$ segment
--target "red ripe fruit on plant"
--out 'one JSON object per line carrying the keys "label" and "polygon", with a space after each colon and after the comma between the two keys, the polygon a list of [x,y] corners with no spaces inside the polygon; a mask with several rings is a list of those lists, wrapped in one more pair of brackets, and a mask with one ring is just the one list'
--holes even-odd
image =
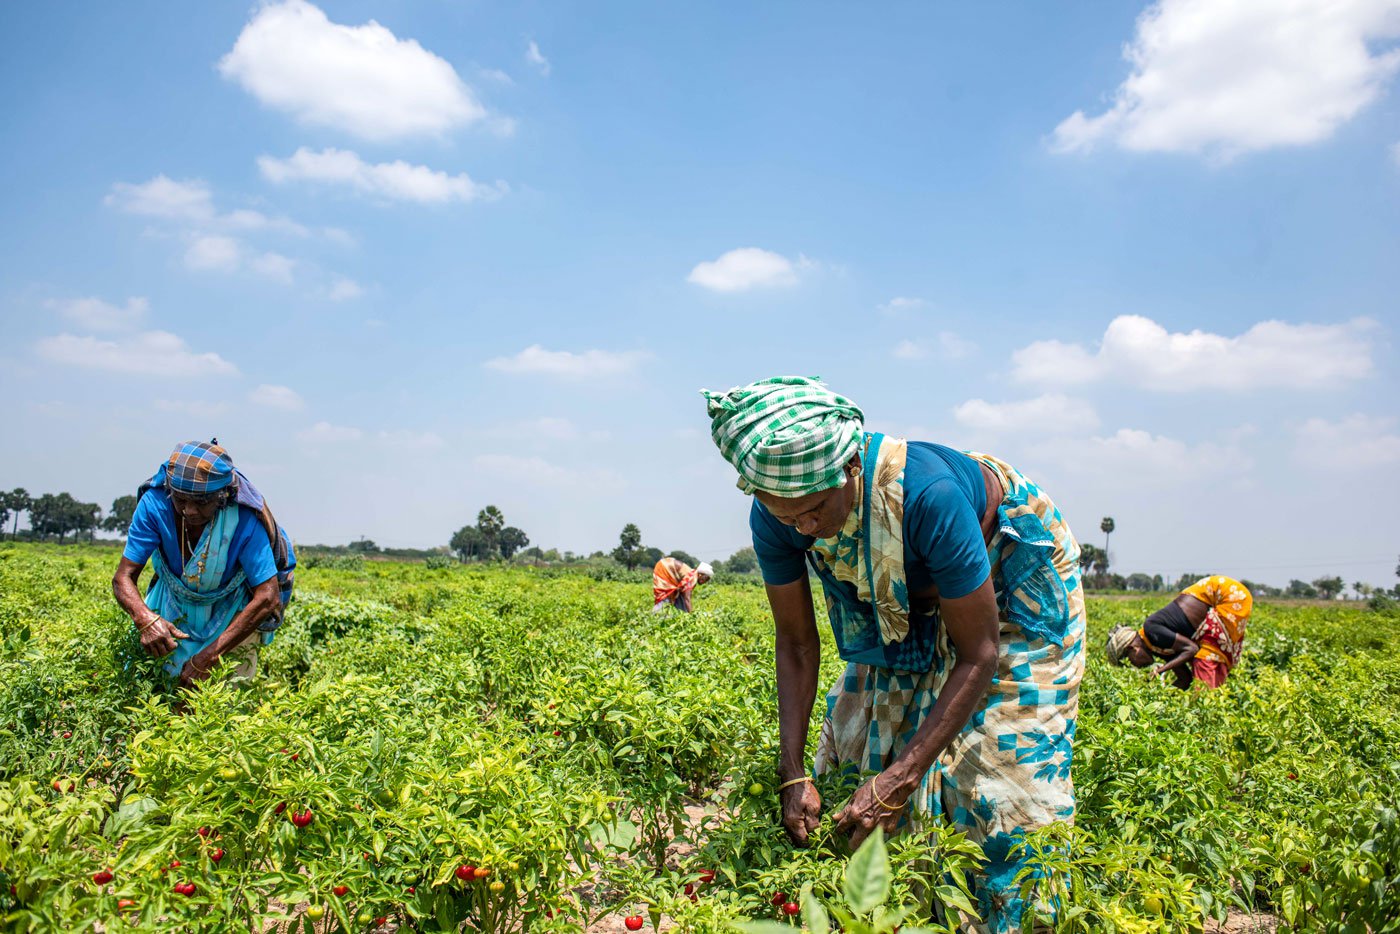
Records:
{"label": "red ripe fruit on plant", "polygon": [[204,837],[208,837],[210,833],[210,828],[206,826],[198,828],[197,832],[199,836]]}
{"label": "red ripe fruit on plant", "polygon": [[192,896],[196,890],[196,885],[192,882],[186,882],[184,883],[178,883],[174,886],[174,890],[177,894],[181,894],[187,896]]}
{"label": "red ripe fruit on plant", "polygon": [[783,912],[789,916],[793,916],[798,914],[800,910],[800,906],[794,902],[785,902],[782,907]]}
{"label": "red ripe fruit on plant", "polygon": [[770,903],[775,906],[779,906],[786,902],[787,897],[785,892],[779,891],[774,893],[774,894],[770,900]]}
{"label": "red ripe fruit on plant", "polygon": [[641,929],[644,924],[644,918],[639,915],[625,917],[624,922],[627,929],[631,931],[636,931]]}
{"label": "red ripe fruit on plant", "polygon": [[349,892],[348,886],[342,885],[336,885],[332,890],[334,895],[341,898]]}
{"label": "red ripe fruit on plant", "polygon": [[216,863],[220,862],[225,854],[224,848],[215,848],[210,854],[210,859]]}
{"label": "red ripe fruit on plant", "polygon": [[702,869],[699,874],[699,881],[702,883],[707,885],[712,883],[717,875],[713,869]]}
{"label": "red ripe fruit on plant", "polygon": [[174,869],[180,868],[181,864],[179,860],[171,860],[173,861],[169,864],[169,868]]}
{"label": "red ripe fruit on plant", "polygon": [[286,802],[279,802],[274,809],[274,813],[277,815],[281,815],[285,810],[287,806]]}
{"label": "red ripe fruit on plant", "polygon": [[130,908],[135,907],[135,902],[130,899],[120,899],[117,904],[118,910],[124,910]]}
{"label": "red ripe fruit on plant", "polygon": [[465,881],[469,881],[474,878],[475,868],[468,864],[462,864],[454,871],[458,880]]}
{"label": "red ripe fruit on plant", "polygon": [[407,894],[411,895],[416,894],[416,887],[411,885],[406,888]]}
{"label": "red ripe fruit on plant", "polygon": [[557,737],[561,735],[561,731],[557,730],[553,730],[553,736]]}
{"label": "red ripe fruit on plant", "polygon": [[114,876],[108,869],[102,869],[92,874],[92,881],[98,885],[104,885],[110,882]]}
{"label": "red ripe fruit on plant", "polygon": [[362,858],[367,861],[372,860],[372,854],[367,851],[362,852]]}
{"label": "red ripe fruit on plant", "polygon": [[71,731],[65,731],[61,734],[63,739],[71,739],[72,735]]}
{"label": "red ripe fruit on plant", "polygon": [[1293,772],[1289,772],[1287,776],[1289,780],[1297,781],[1297,775]]}
{"label": "red ripe fruit on plant", "polygon": [[291,761],[295,762],[299,760],[299,753],[293,753],[291,756]]}
{"label": "red ripe fruit on plant", "polygon": [[384,926],[387,922],[387,916],[382,916],[374,918],[374,924],[377,926]]}
{"label": "red ripe fruit on plant", "polygon": [[687,883],[684,888],[684,894],[688,897],[694,897],[696,892],[695,885],[692,883]]}
{"label": "red ripe fruit on plant", "polygon": [[299,828],[303,828],[309,825],[313,819],[313,813],[309,808],[302,811],[292,813],[291,820],[294,825]]}

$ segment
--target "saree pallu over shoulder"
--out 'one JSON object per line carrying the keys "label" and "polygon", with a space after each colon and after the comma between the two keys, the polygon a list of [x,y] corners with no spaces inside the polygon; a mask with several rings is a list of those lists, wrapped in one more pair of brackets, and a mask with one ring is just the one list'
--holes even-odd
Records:
{"label": "saree pallu over shoulder", "polygon": [[822,582],[831,624],[842,659],[910,671],[928,671],[935,663],[934,635],[930,626],[911,627],[903,532],[907,441],[866,432],[861,447],[862,470],[854,479],[856,505],[836,537],[815,541],[807,557]]}
{"label": "saree pallu over shoulder", "polygon": [[1057,643],[1063,640],[1074,613],[1068,598],[1079,578],[1079,546],[1069,531],[1060,512],[1035,484],[1010,465],[989,455],[966,451],[968,455],[991,470],[1001,482],[1005,494],[997,512],[997,529],[992,542],[999,547],[1000,575],[994,575],[998,608],[1004,618],[1020,626],[1028,637]]}
{"label": "saree pallu over shoulder", "polygon": [[1201,646],[1195,658],[1219,661],[1231,669],[1240,662],[1249,618],[1252,612],[1252,593],[1239,581],[1220,575],[1212,575],[1198,581],[1180,592],[1192,596],[1207,604],[1210,609],[1195,633],[1195,641]]}
{"label": "saree pallu over shoulder", "polygon": [[653,567],[653,590],[654,604],[679,599],[688,599],[698,580],[698,572],[676,558],[668,556],[662,559]]}
{"label": "saree pallu over shoulder", "polygon": [[221,510],[204,531],[183,571],[179,574],[168,566],[159,547],[153,554],[154,579],[146,597],[146,605],[187,634],[188,638],[178,640],[176,651],[167,657],[164,667],[170,675],[178,675],[188,660],[216,639],[249,601],[246,577],[240,568],[226,584],[221,584],[230,556],[232,541],[239,520],[238,505],[230,505]]}

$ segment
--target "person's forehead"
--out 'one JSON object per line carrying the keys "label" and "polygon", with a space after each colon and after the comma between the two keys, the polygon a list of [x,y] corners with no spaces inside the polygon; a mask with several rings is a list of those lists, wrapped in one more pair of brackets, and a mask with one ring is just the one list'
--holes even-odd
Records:
{"label": "person's forehead", "polygon": [[787,515],[799,514],[818,507],[823,504],[833,491],[826,490],[797,497],[789,498],[766,494],[762,495],[762,500],[771,513]]}

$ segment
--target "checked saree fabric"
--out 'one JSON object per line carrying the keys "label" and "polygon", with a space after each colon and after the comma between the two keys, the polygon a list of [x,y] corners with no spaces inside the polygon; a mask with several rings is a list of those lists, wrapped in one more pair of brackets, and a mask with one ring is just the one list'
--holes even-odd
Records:
{"label": "checked saree fabric", "polygon": [[[1054,822],[1073,820],[1075,805],[1070,770],[1084,655],[1085,608],[1079,573],[1079,547],[1057,508],[1035,484],[1003,462],[985,455],[971,454],[1000,477],[1005,492],[988,555],[1001,618],[997,671],[981,706],[927,774],[910,802],[909,823],[913,830],[930,820],[946,821],[981,846],[989,862],[972,880],[982,918],[965,928],[978,933],[1019,931],[1024,907],[1014,880],[1022,866],[1013,850],[1025,833]],[[943,627],[937,624],[928,645],[919,648],[931,654],[931,664],[925,671],[851,661],[830,692],[813,770],[820,774],[834,770],[879,771],[907,745],[932,709],[955,657]],[[821,574],[834,627],[850,626],[850,600],[832,599],[830,561],[822,555],[827,573]]]}

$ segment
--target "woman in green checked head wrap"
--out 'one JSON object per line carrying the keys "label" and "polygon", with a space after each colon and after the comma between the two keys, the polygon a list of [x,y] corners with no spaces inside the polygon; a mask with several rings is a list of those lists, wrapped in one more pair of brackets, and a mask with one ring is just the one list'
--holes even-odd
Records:
{"label": "woman in green checked head wrap", "polygon": [[996,457],[866,432],[861,409],[812,378],[776,377],[720,393],[705,392],[715,443],[739,474],[738,487],[754,496],[749,521],[776,628],[783,823],[800,846],[817,824],[822,802],[804,764],[809,717],[816,696],[820,649],[807,568],[821,581],[836,646],[848,667],[829,692],[812,773],[846,770],[870,774],[835,820],[857,846],[877,825],[893,833],[937,820],[949,822],[981,846],[988,862],[972,881],[981,919],[964,919],[968,931],[1019,931],[1025,906],[1019,896],[1022,859],[1017,845],[1028,831],[1074,817],[1070,764],[1083,659],[1084,612],[1078,545],[1055,505],[1033,482]]}

